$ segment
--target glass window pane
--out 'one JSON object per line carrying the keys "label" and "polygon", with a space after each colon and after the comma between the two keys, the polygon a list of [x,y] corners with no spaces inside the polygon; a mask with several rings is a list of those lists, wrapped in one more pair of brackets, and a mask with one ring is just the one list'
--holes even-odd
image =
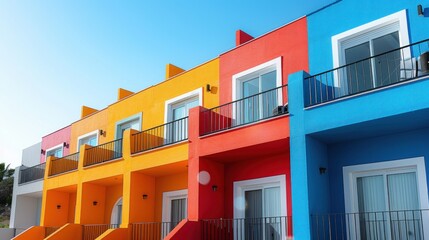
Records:
{"label": "glass window pane", "polygon": [[245,194],[246,207],[245,210],[245,239],[262,239],[263,233],[263,223],[262,218],[263,214],[262,210],[263,204],[262,196],[263,197],[261,188],[258,190],[246,191]]}
{"label": "glass window pane", "polygon": [[243,82],[243,94],[242,92],[243,98],[246,97],[260,93],[259,92],[259,78],[256,78]]}
{"label": "glass window pane", "polygon": [[186,210],[186,205],[187,203],[186,198],[181,198],[183,199],[175,199],[171,201],[171,226],[170,230],[173,230],[174,228],[179,222],[187,217]]}
{"label": "glass window pane", "polygon": [[276,71],[274,71],[261,75],[261,92],[266,91],[271,89],[276,88]]}
{"label": "glass window pane", "polygon": [[386,197],[384,189],[384,184],[383,175],[375,176],[361,177],[357,178],[358,203],[359,208],[359,212],[368,212],[385,211],[386,209],[385,203]]}
{"label": "glass window pane", "polygon": [[[345,82],[347,83],[349,95],[358,92],[364,91],[373,87],[372,74],[371,60],[366,58],[371,57],[370,46],[370,42],[366,42],[359,45],[346,49],[345,50],[345,58],[346,64],[352,64],[346,67],[346,71]],[[366,59],[368,60],[362,60]]]}
{"label": "glass window pane", "polygon": [[376,82],[376,86],[383,86],[399,81],[400,77],[400,68],[401,54],[400,50],[395,51],[387,53],[385,52],[391,51],[400,47],[399,38],[399,32],[394,32],[378,38],[372,40],[374,56],[375,55],[383,54],[382,55],[374,58],[375,70]]}

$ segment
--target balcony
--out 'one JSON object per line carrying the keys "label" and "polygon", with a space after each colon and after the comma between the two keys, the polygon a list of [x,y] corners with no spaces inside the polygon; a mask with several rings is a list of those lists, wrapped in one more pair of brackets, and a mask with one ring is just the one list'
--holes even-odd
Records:
{"label": "balcony", "polygon": [[131,153],[134,154],[139,153],[150,150],[169,145],[183,141],[188,139],[188,116],[165,124],[148,129],[138,133],[132,134]]}
{"label": "balcony", "polygon": [[202,136],[230,129],[250,124],[271,118],[288,113],[287,102],[287,84],[279,87],[237,100],[202,112],[203,127],[201,135]]}
{"label": "balcony", "polygon": [[122,147],[123,143],[122,139],[123,138],[119,139],[86,149],[86,153],[84,163],[84,167],[85,167],[106,162],[121,158],[122,156]]}
{"label": "balcony", "polygon": [[49,176],[51,176],[71,171],[75,170],[78,168],[79,156],[79,152],[60,158],[51,160],[51,164],[49,174]]}
{"label": "balcony", "polygon": [[202,239],[209,240],[238,240],[251,239],[282,240],[292,236],[292,221],[291,217],[281,216],[283,217],[246,218],[238,219],[216,219],[202,220]]}
{"label": "balcony", "polygon": [[26,167],[24,166],[20,167],[19,176],[19,184],[22,184],[34,181],[39,180],[44,178],[45,168],[46,163],[44,163],[30,167]]}
{"label": "balcony", "polygon": [[318,74],[308,77],[304,79],[305,102],[305,106],[309,107],[360,94],[382,88],[399,84],[429,75],[428,63],[429,53],[429,39],[418,42],[377,55]]}
{"label": "balcony", "polygon": [[420,240],[429,239],[429,210],[403,210],[399,211],[383,211],[373,212],[351,213],[316,214],[311,216],[312,239],[325,239],[329,240],[334,239],[411,239]]}

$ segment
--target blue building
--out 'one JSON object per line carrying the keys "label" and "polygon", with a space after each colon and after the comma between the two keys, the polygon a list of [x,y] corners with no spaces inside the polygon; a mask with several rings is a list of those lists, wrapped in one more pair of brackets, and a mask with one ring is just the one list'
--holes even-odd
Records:
{"label": "blue building", "polygon": [[429,1],[343,0],[334,3],[308,16],[309,58],[310,73],[298,72],[289,76],[289,109],[291,117],[291,139],[292,202],[294,221],[294,238],[299,239],[429,239],[429,206],[428,195],[429,135]]}

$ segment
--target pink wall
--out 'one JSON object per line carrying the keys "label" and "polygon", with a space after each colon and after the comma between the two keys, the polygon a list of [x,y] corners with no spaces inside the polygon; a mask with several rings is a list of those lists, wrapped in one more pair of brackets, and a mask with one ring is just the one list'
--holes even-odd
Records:
{"label": "pink wall", "polygon": [[[41,163],[45,162],[45,157],[46,151],[46,150],[56,146],[65,142],[68,144],[70,143],[71,130],[71,126],[70,125],[66,127],[65,127],[54,132],[43,137],[42,138],[42,145],[41,143],[42,148],[45,152],[45,153],[40,155],[40,161]],[[70,152],[69,147],[63,147],[63,156],[69,155]]]}

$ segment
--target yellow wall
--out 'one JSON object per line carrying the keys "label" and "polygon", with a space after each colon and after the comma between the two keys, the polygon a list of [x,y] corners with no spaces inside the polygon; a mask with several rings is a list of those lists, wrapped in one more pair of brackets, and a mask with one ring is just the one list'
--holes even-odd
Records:
{"label": "yellow wall", "polygon": [[[102,130],[106,130],[107,125],[107,121],[108,109],[103,109],[91,115],[71,124],[70,153],[74,153],[77,152],[77,144],[78,137],[91,132],[102,129]],[[108,141],[104,136],[99,135],[98,141],[99,145]]]}

